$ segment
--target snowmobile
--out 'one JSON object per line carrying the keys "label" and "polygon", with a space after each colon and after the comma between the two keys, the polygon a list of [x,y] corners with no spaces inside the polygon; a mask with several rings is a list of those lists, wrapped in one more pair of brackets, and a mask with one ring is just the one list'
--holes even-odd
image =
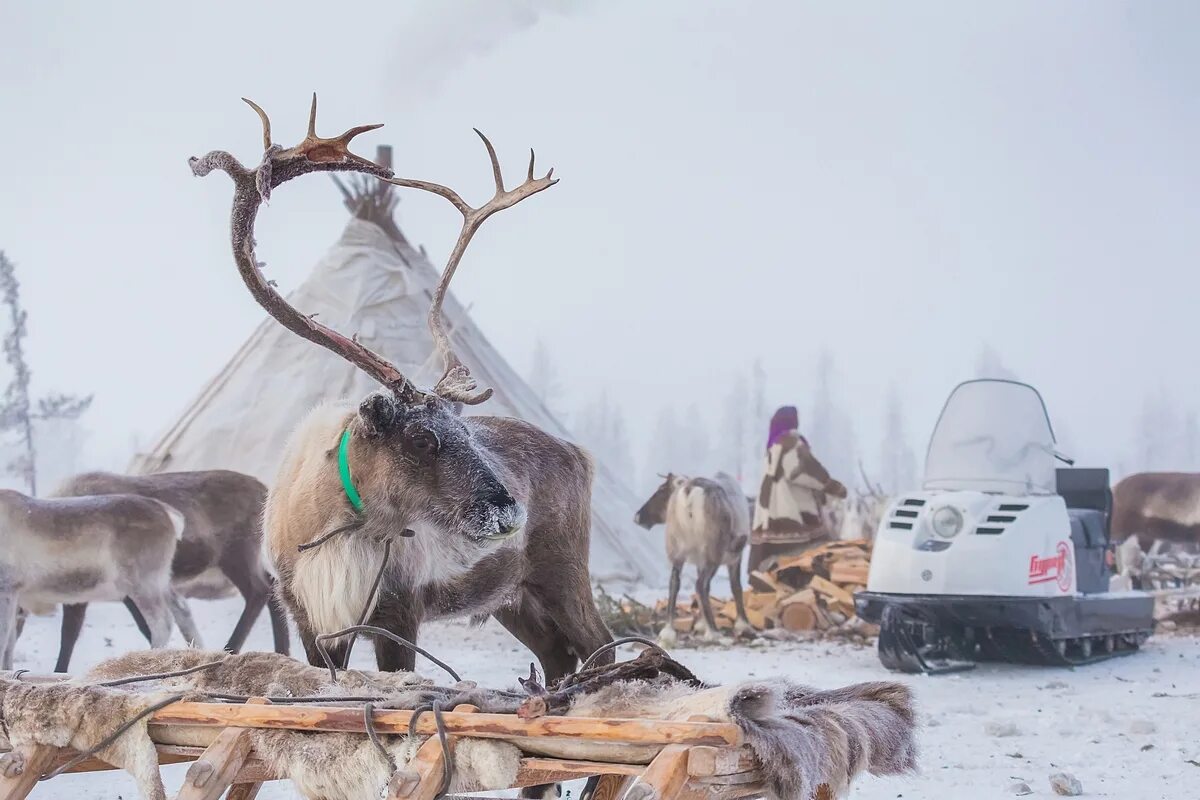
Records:
{"label": "snowmobile", "polygon": [[866,590],[854,595],[858,616],[879,625],[878,656],[886,668],[911,673],[936,673],[970,669],[981,659],[1074,666],[1136,651],[1153,631],[1154,596],[1143,592],[1110,592],[1114,560],[1108,532],[1113,501],[1107,469],[1078,468],[1058,451],[1043,400],[1034,387],[1014,381],[986,379],[963,382],[950,393],[929,442],[922,491],[901,494],[888,505],[877,531]]}

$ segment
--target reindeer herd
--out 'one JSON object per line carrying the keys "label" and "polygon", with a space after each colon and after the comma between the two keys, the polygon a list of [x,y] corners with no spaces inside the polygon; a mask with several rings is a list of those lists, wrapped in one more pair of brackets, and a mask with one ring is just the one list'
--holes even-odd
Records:
{"label": "reindeer herd", "polygon": [[[176,624],[189,644],[202,643],[186,600],[241,594],[245,605],[224,646],[237,652],[265,607],[270,615],[277,652],[289,652],[288,610],[311,663],[346,662],[355,633],[368,624],[381,670],[412,669],[421,622],[444,617],[495,618],[536,654],[548,679],[560,677],[612,641],[592,598],[588,566],[593,465],[586,451],[517,419],[462,414],[488,398],[455,353],[441,312],[446,293],[471,238],[488,217],[556,184],[551,172],[535,178],[532,152],[524,182],[506,190],[496,150],[480,132],[495,182],[494,197],[476,208],[442,184],[395,177],[390,170],[349,151],[350,140],[378,125],[357,126],[332,139],[315,134],[316,96],[303,142],[287,149],[273,143],[267,113],[247,100],[262,122],[264,152],[256,167],[246,167],[228,152],[214,151],[189,162],[195,176],[224,171],[232,181],[231,243],[235,264],[252,297],[283,326],[362,369],[382,387],[365,398],[321,406],[299,421],[270,490],[253,477],[224,470],[135,476],[93,472],[72,478],[47,499],[0,490],[0,635],[7,670],[26,614],[63,607],[58,672],[67,669],[90,602],[123,602],[152,648],[164,646]],[[433,296],[427,323],[444,371],[432,390],[421,389],[385,358],[290,305],[263,275],[255,251],[254,224],[261,205],[282,183],[312,172],[350,172],[444,197],[462,216],[462,227]],[[737,634],[753,634],[741,598],[742,555],[750,534],[750,502],[730,475],[709,478],[668,475],[634,518],[643,527],[665,524],[672,607],[676,600],[685,563],[696,566],[704,636],[716,632],[708,585],[724,565],[737,609]],[[1175,521],[1171,534],[1194,538],[1200,527],[1200,476],[1129,491]],[[888,501],[877,487],[830,505],[823,523],[844,538],[870,538]],[[1134,533],[1156,533],[1146,520],[1130,518]],[[675,632],[668,625],[661,637],[670,644]],[[612,661],[612,651],[599,654],[598,664]]]}

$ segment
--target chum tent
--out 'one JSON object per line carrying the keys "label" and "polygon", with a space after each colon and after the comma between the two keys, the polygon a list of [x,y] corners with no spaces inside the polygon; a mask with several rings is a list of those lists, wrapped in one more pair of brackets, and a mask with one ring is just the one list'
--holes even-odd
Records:
{"label": "chum tent", "polygon": [[[363,397],[378,386],[370,377],[343,359],[289,331],[268,316],[149,451],[134,456],[131,473],[228,468],[256,476],[269,486],[273,482],[287,436],[307,411],[323,401]],[[384,183],[370,189],[364,181],[351,190],[339,184],[353,215],[338,242],[321,258],[305,281],[287,298],[302,313],[318,312],[321,322],[347,335],[357,333],[360,340],[423,385],[430,385],[440,374],[426,320],[439,272],[420,249],[413,248],[396,225],[392,213],[396,200]],[[666,580],[661,532],[650,533],[631,523],[637,502],[627,487],[599,461],[594,482],[590,564],[593,579],[659,586]],[[492,398],[464,413],[518,417],[566,440],[573,437],[493,347],[451,293],[445,300],[444,311],[455,350],[480,384],[496,390]]]}

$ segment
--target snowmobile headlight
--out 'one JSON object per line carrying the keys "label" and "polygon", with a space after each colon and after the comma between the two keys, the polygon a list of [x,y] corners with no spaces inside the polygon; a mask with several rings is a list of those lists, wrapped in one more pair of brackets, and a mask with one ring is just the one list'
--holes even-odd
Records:
{"label": "snowmobile headlight", "polygon": [[961,512],[954,507],[946,505],[938,508],[932,513],[931,524],[935,533],[944,538],[952,538],[961,532],[964,521]]}

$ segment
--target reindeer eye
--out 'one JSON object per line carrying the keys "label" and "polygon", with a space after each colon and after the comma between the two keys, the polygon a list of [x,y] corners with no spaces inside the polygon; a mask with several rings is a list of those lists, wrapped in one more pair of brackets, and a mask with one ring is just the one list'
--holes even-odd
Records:
{"label": "reindeer eye", "polygon": [[427,433],[420,432],[413,435],[410,440],[411,446],[415,452],[421,455],[426,455],[432,453],[436,448],[436,441],[434,437]]}

